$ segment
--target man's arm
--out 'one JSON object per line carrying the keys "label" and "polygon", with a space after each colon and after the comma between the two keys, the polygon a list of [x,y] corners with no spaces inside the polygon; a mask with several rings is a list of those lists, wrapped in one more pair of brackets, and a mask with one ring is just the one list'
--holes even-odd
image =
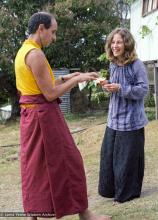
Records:
{"label": "man's arm", "polygon": [[70,90],[76,85],[80,82],[92,80],[97,78],[97,74],[95,73],[80,74],[73,77],[68,80],[64,83],[57,85],[53,85],[51,76],[50,75],[47,67],[46,60],[44,53],[41,51],[36,49],[31,51],[30,52],[26,57],[25,62],[26,60],[26,65],[29,67],[33,74],[37,84],[42,93],[48,101],[52,101],[61,96],[65,93]]}
{"label": "man's arm", "polygon": [[72,78],[72,77],[77,76],[81,74],[80,72],[75,72],[70,74],[69,74],[62,76],[61,76],[57,79],[55,81],[55,85],[59,85],[63,83],[64,83]]}

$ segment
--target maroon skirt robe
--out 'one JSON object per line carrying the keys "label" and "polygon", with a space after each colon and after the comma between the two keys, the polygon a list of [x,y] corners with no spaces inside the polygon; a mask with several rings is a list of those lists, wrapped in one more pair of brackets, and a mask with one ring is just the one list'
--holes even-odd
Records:
{"label": "maroon skirt robe", "polygon": [[87,194],[86,181],[82,158],[78,149],[77,148],[71,135],[69,129],[59,108],[59,99],[51,102],[47,102],[43,95],[33,95],[29,96],[20,96],[20,104],[38,104],[32,108],[21,108],[20,134],[21,144],[21,150],[20,155],[21,165],[22,187],[23,206],[26,213],[46,213],[54,215],[56,218],[60,218],[66,215],[76,214],[84,211],[88,207]]}

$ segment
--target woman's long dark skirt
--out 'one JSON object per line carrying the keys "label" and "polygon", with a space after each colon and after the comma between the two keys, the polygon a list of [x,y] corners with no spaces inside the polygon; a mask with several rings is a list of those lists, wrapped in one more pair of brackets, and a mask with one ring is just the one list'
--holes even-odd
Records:
{"label": "woman's long dark skirt", "polygon": [[124,202],[140,196],[141,192],[142,184],[144,173],[144,127],[138,130],[130,131],[117,131],[107,127],[105,133],[101,149],[100,171],[99,178],[99,194],[104,197],[112,198],[116,201],[120,202]]}

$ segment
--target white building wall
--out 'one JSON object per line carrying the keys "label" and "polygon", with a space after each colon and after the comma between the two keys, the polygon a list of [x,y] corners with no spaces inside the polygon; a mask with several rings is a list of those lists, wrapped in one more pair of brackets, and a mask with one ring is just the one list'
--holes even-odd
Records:
{"label": "white building wall", "polygon": [[[156,19],[158,15],[158,10],[145,16],[146,17],[142,17],[142,0],[138,0],[134,2],[131,7],[131,19],[130,26],[131,32],[133,35],[135,39],[136,43],[136,48],[138,56],[142,61],[145,61],[158,60],[158,25],[156,25]],[[152,32],[148,35],[144,37],[144,40],[142,37],[140,33],[140,30],[143,25],[145,25],[149,27],[149,28]]]}

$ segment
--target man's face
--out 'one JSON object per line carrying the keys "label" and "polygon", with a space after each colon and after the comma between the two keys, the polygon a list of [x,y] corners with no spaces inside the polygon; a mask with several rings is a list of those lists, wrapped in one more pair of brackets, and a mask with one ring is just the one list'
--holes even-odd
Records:
{"label": "man's face", "polygon": [[46,47],[50,45],[51,43],[56,41],[57,24],[57,23],[55,19],[52,19],[51,24],[51,25],[47,30],[44,26],[43,24],[43,27],[40,33],[40,39],[43,47]]}

